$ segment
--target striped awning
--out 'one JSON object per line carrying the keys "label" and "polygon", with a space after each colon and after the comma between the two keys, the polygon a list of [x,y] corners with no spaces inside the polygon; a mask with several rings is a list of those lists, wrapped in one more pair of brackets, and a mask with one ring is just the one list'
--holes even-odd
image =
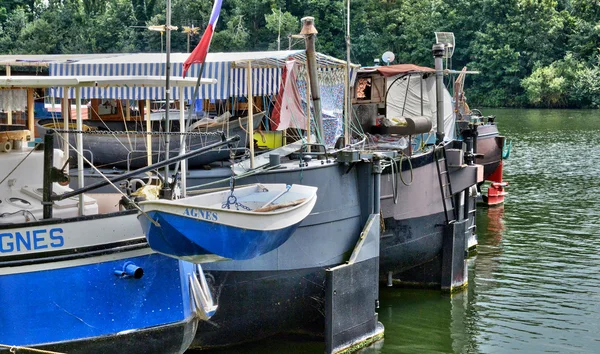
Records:
{"label": "striped awning", "polygon": [[[302,63],[306,61],[305,50],[294,50],[290,51],[241,52],[237,53],[208,53],[202,78],[217,79],[217,84],[200,86],[199,98],[208,99],[223,99],[246,96],[247,92],[247,68],[249,63],[252,68],[253,94],[257,96],[272,95],[276,94],[279,88],[283,66],[286,60],[293,58]],[[108,54],[104,57],[95,57],[70,58],[64,61],[58,60],[48,63],[50,76],[90,75],[95,76],[118,76],[122,75],[137,76],[166,76],[166,55],[157,53],[139,53],[137,54]],[[165,99],[165,88],[116,87],[110,88],[83,88],[82,98],[93,98],[131,99],[140,100],[147,99],[158,100]],[[190,54],[184,53],[172,53],[171,58],[171,76],[181,76],[184,62]],[[317,61],[320,69],[344,68],[344,61],[318,53]],[[193,88],[173,88],[171,94],[172,99],[178,99],[182,90],[186,100],[193,96]],[[200,64],[194,64],[187,73],[191,77],[197,77],[200,69]],[[62,89],[56,89],[55,96],[63,97]]]}

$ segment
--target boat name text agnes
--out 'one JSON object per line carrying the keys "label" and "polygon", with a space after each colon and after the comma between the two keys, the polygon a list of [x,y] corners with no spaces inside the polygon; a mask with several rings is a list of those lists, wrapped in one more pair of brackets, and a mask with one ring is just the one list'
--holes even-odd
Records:
{"label": "boat name text agnes", "polygon": [[59,248],[64,246],[63,229],[61,228],[54,228],[48,229],[45,228],[41,229],[35,229],[31,230],[0,233],[0,253],[19,252],[45,249],[52,248]]}
{"label": "boat name text agnes", "polygon": [[217,221],[218,219],[218,215],[216,212],[203,210],[202,209],[192,208],[186,208],[183,213],[183,215],[187,216],[191,216],[196,218],[198,219],[202,219],[210,221]]}

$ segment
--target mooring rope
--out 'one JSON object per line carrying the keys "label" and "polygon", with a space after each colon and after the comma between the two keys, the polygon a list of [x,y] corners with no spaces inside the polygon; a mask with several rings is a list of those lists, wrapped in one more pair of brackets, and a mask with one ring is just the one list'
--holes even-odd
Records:
{"label": "mooring rope", "polygon": [[0,185],[15,171],[31,154],[31,153],[35,151],[38,145],[40,145],[40,143],[38,143],[13,169],[0,181]]}
{"label": "mooring rope", "polygon": [[111,181],[86,158],[69,142],[60,135],[57,135],[60,137],[87,163],[103,178],[112,186],[124,197],[142,214],[152,222],[156,227],[160,227],[160,225],[157,221],[153,219],[145,212],[130,198],[124,193]]}
{"label": "mooring rope", "polygon": [[51,129],[58,133],[68,133],[90,135],[155,135],[159,136],[164,135],[182,135],[203,136],[212,135],[217,136],[221,136],[222,132],[218,131],[212,132],[163,132],[129,131],[115,131],[91,130],[89,131],[77,130]]}
{"label": "mooring rope", "polygon": [[37,353],[52,354],[64,354],[66,353],[45,350],[26,347],[20,346],[15,346],[0,344],[0,348],[10,349],[9,350],[10,353],[18,353],[16,352],[20,350],[23,351],[28,351]]}

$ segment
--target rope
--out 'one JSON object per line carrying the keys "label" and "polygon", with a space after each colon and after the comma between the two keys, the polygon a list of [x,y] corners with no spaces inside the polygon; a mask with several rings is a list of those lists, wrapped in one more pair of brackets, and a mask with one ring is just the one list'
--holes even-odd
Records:
{"label": "rope", "polygon": [[[244,178],[261,173],[267,171],[277,168],[279,166],[270,166],[263,168],[257,168],[249,171],[243,174],[236,175],[234,178],[236,180]],[[222,183],[230,181],[231,177],[222,179],[207,183],[185,188],[189,191],[191,191],[214,185],[222,184]]]}
{"label": "rope", "polygon": [[72,130],[56,129],[52,129],[58,133],[72,133],[76,134],[99,135],[155,135],[159,136],[164,135],[182,135],[205,136],[210,135],[219,136],[223,135],[221,131],[209,132],[154,132],[138,131],[134,132],[126,131],[90,131]]}
{"label": "rope", "polygon": [[[119,105],[118,103],[116,104],[120,106],[121,115],[124,127],[125,127],[126,131],[130,131],[129,130],[127,125],[126,116],[123,110],[123,105],[122,100],[118,100],[122,103]],[[134,150],[133,149],[129,135],[127,135],[130,151]],[[129,113],[129,102],[127,99],[127,110]]]}
{"label": "rope", "polygon": [[401,164],[400,166],[400,170],[399,172],[400,178],[402,182],[405,186],[409,186],[413,183],[414,179],[414,173],[412,163],[410,157],[404,155],[404,152],[402,152],[402,156],[400,160],[400,163],[402,163],[402,161],[405,157],[407,161],[408,161],[411,174],[411,181],[407,184],[404,180],[402,173]]}
{"label": "rope", "polygon": [[41,143],[38,143],[13,169],[9,172],[7,176],[2,179],[2,181],[0,181],[0,185],[20,166],[35,150]]}
{"label": "rope", "polygon": [[52,354],[64,354],[64,353],[52,351],[43,350],[39,349],[25,347],[19,346],[12,346],[8,345],[0,344],[0,348],[10,349],[9,350],[10,353],[15,353],[20,350],[25,351],[29,351],[37,353]]}
{"label": "rope", "polygon": [[[160,227],[159,223],[153,219],[145,212],[132,200],[125,194],[109,179],[99,170],[82,154],[69,142],[63,139],[78,155],[82,157],[83,160],[87,163],[103,178],[113,187],[117,190],[117,192],[127,199],[136,209],[153,223],[156,227]],[[59,134],[58,136],[62,138]]]}
{"label": "rope", "polygon": [[[388,167],[390,167],[391,171],[392,184],[394,204],[397,204],[398,196],[398,185],[399,187],[398,179],[398,175],[403,185],[410,186],[414,180],[414,173],[412,164],[411,159],[402,152],[402,154],[399,160],[390,158],[390,162],[381,165],[384,171]],[[408,162],[411,175],[411,179],[409,183],[404,180],[402,172],[402,163],[405,158]],[[399,162],[398,167],[398,172],[396,172],[396,163]]]}
{"label": "rope", "polygon": [[[110,133],[111,131],[107,124],[105,122],[101,117],[99,113],[93,109],[92,105],[89,106],[89,111],[92,111],[92,113],[96,113],[96,114],[101,122],[105,127],[108,131]],[[114,133],[112,134],[111,134],[117,141],[125,150],[129,151],[125,145],[116,137]],[[125,124],[125,128],[127,129],[127,127]],[[131,143],[130,146],[131,148]]]}

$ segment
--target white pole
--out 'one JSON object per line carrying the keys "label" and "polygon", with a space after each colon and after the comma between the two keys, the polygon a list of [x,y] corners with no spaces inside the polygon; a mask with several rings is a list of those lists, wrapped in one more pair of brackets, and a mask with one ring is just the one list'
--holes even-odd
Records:
{"label": "white pole", "polygon": [[[147,155],[147,163],[148,165],[152,165],[152,135],[148,134],[146,135]],[[146,98],[146,132],[149,133],[151,132],[151,121],[150,100]]]}
{"label": "white pole", "polygon": [[250,167],[254,168],[254,144],[253,133],[254,135],[253,126],[253,108],[252,75],[252,70],[251,63],[249,60],[247,71],[248,93],[248,132],[249,136],[250,156]]}
{"label": "white pole", "polygon": [[[84,162],[83,157],[83,138],[81,133],[77,133],[76,138],[76,142],[78,154],[78,161],[77,165],[78,173],[78,188],[84,188],[84,170],[83,166]],[[76,87],[76,120],[77,130],[81,132],[83,129],[81,110],[81,87]],[[79,214],[80,216],[84,215],[84,195],[79,193]]]}
{"label": "white pole", "polygon": [[65,164],[69,158],[69,144],[67,143],[69,140],[69,132],[68,134],[69,126],[69,120],[70,106],[69,95],[70,87],[63,87],[63,97],[61,102],[61,108],[63,119],[63,128],[65,131],[63,134],[64,143],[63,146],[63,157],[64,159],[63,164]]}
{"label": "white pole", "polygon": [[[179,90],[180,100],[180,113],[179,118],[180,132],[183,133],[185,132],[185,114],[184,109],[185,105],[184,94],[184,88],[180,86]],[[180,164],[181,170],[182,197],[186,198],[187,178],[187,160],[182,160]],[[185,154],[186,150],[185,141],[186,143],[185,135],[181,134],[180,138],[180,142],[179,155]]]}
{"label": "white pole", "polygon": [[[10,125],[12,124],[12,104],[9,104],[9,108],[7,111],[7,124]],[[11,76],[11,68],[8,64],[6,67],[6,76],[9,77]],[[33,132],[32,133],[33,135]]]}

